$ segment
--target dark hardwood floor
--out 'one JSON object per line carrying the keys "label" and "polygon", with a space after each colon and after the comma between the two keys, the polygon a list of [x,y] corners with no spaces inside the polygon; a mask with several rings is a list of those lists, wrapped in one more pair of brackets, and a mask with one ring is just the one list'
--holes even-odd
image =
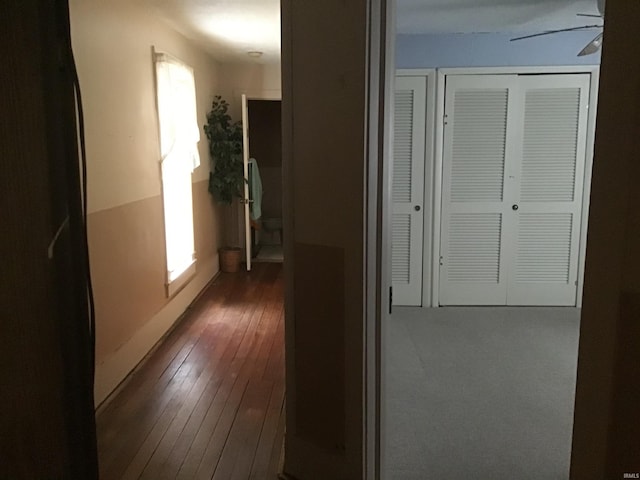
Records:
{"label": "dark hardwood floor", "polygon": [[102,480],[129,479],[183,479],[250,480],[275,479],[279,467],[284,429],[284,329],[282,264],[258,263],[250,273],[221,274],[192,307],[181,322],[141,367],[136,371],[117,395],[97,416],[100,469]]}

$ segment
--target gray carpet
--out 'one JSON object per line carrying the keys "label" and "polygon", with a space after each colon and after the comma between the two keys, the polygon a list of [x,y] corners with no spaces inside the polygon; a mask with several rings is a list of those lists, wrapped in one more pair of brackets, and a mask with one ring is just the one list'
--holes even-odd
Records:
{"label": "gray carpet", "polygon": [[461,479],[494,480],[568,480],[579,326],[579,310],[572,308],[488,308],[484,307],[450,308],[437,309],[395,308],[387,329],[386,448],[386,480],[438,480]]}

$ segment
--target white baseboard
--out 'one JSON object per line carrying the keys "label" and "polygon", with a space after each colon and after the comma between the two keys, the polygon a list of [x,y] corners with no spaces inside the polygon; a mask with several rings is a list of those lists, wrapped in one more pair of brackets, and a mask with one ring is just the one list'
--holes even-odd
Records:
{"label": "white baseboard", "polygon": [[94,388],[95,405],[99,406],[120,384],[158,342],[171,328],[211,280],[219,272],[219,260],[217,254],[204,265],[198,265],[198,271],[191,281],[123,345],[96,365]]}

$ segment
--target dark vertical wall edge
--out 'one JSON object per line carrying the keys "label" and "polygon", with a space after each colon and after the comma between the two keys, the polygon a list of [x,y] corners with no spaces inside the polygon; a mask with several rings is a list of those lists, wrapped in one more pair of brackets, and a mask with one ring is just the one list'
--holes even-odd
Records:
{"label": "dark vertical wall edge", "polygon": [[94,404],[93,366],[94,358],[89,321],[87,248],[82,200],[82,183],[78,147],[78,133],[76,129],[76,97],[74,91],[75,69],[71,41],[68,0],[55,0],[55,12],[45,12],[48,17],[56,22],[46,22],[47,29],[46,37],[56,39],[56,51],[46,53],[43,63],[50,72],[57,72],[42,85],[46,89],[52,88],[56,95],[47,98],[47,116],[51,119],[48,140],[50,157],[53,161],[51,170],[53,191],[52,205],[56,208],[53,229],[59,228],[68,217],[68,229],[64,229],[59,241],[55,284],[62,324],[60,342],[64,362],[65,380],[65,410],[68,429],[67,440],[69,451],[73,453],[69,465],[69,472],[73,478],[98,478]]}
{"label": "dark vertical wall edge", "polygon": [[0,88],[5,119],[0,126],[0,156],[3,172],[0,176],[0,223],[3,227],[0,246],[6,255],[0,289],[0,299],[4,312],[0,327],[0,382],[2,389],[0,406],[0,478],[24,479],[39,478],[97,479],[97,461],[93,404],[92,359],[87,302],[87,282],[77,143],[67,0],[13,0],[0,3],[0,50],[5,66],[0,74]]}
{"label": "dark vertical wall edge", "polygon": [[640,63],[630,60],[634,46],[640,44],[640,2],[629,0],[607,2],[600,83],[586,261],[584,297],[581,321],[571,465],[571,480],[597,480],[623,478],[623,474],[640,474],[640,442],[638,438],[640,421],[640,390],[639,328],[640,302],[640,225],[638,213],[640,170],[637,157],[640,144]]}

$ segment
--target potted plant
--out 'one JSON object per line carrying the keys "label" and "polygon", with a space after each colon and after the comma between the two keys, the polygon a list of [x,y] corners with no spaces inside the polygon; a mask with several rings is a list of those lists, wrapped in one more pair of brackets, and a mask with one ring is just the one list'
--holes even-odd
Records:
{"label": "potted plant", "polygon": [[[213,168],[210,173],[208,189],[218,203],[223,204],[227,219],[226,228],[231,224],[231,206],[235,198],[242,198],[244,183],[242,154],[243,142],[242,126],[240,122],[234,122],[228,112],[229,104],[219,96],[214,96],[211,109],[207,116],[207,124],[203,127],[208,140],[210,156]],[[226,272],[238,272],[241,256],[241,248],[227,245],[219,250],[221,269]]]}

